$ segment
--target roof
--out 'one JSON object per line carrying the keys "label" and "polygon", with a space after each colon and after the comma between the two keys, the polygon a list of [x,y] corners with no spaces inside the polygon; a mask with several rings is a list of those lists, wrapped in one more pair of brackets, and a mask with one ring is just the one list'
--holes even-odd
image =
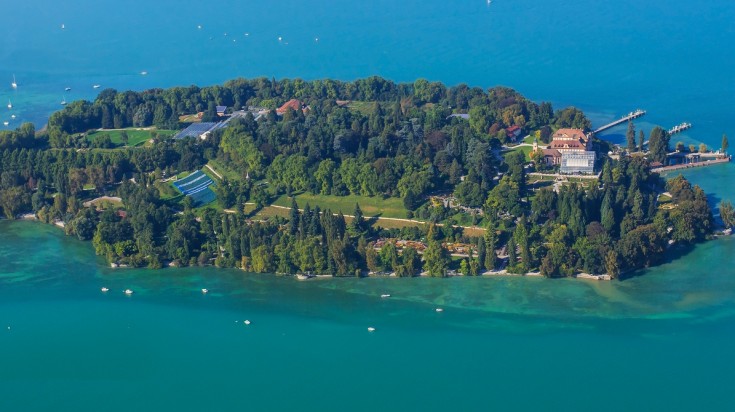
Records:
{"label": "roof", "polygon": [[216,109],[217,113],[224,113],[226,111],[227,107],[228,106],[216,106]]}
{"label": "roof", "polygon": [[562,153],[555,149],[542,149],[543,156],[560,157]]}
{"label": "roof", "polygon": [[514,133],[518,131],[520,131],[521,128],[519,126],[515,125],[512,126],[507,128],[506,131],[510,133]]}
{"label": "roof", "polygon": [[587,137],[583,130],[579,129],[563,128],[556,131],[553,135],[551,140],[580,140],[587,141]]}
{"label": "roof", "polygon": [[582,151],[586,151],[587,147],[586,143],[578,140],[552,140],[551,144],[550,144],[549,148],[554,149],[572,149]]}
{"label": "roof", "polygon": [[452,114],[447,118],[461,118],[467,120],[469,120],[470,116],[469,114],[459,113],[461,114]]}
{"label": "roof", "polygon": [[277,115],[282,115],[290,108],[295,111],[301,110],[302,108],[302,104],[299,100],[295,99],[291,99],[276,110]]}

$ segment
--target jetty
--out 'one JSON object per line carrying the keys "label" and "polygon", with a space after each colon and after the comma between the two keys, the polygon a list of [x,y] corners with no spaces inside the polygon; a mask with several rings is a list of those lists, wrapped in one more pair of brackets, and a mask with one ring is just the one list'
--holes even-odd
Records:
{"label": "jetty", "polygon": [[[729,163],[731,160],[731,156],[727,155],[718,155],[712,160],[706,160],[688,163],[665,166],[652,168],[651,172],[657,173],[661,173],[686,169],[716,165],[716,164]],[[704,156],[707,157],[715,157],[713,156]]]}
{"label": "jetty", "polygon": [[675,126],[667,131],[669,135],[673,135],[677,133],[679,133],[692,127],[692,123],[684,122],[680,124]]}
{"label": "jetty", "polygon": [[646,110],[637,109],[624,116],[619,119],[605,125],[593,131],[592,134],[596,134],[621,124],[637,118],[642,116],[646,114]]}

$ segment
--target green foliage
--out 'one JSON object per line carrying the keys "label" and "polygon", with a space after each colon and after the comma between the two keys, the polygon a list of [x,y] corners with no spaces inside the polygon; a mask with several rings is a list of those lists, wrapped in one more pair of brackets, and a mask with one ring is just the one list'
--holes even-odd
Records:
{"label": "green foliage", "polygon": [[649,153],[652,160],[665,164],[666,159],[666,155],[669,151],[669,145],[670,137],[666,131],[657,126],[652,129],[649,136]]}
{"label": "green foliage", "polygon": [[427,248],[424,253],[423,257],[424,261],[424,269],[428,272],[429,276],[436,277],[444,277],[449,264],[449,256],[447,251],[441,245],[438,241],[429,241]]}
{"label": "green foliage", "polygon": [[722,201],[719,205],[719,209],[720,217],[724,225],[728,228],[732,228],[735,224],[735,209],[730,201]]}

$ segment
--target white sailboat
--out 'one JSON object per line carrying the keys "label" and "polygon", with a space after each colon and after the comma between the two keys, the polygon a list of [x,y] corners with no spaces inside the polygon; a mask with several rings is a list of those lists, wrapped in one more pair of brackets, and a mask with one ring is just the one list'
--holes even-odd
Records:
{"label": "white sailboat", "polygon": [[65,97],[65,95],[62,99],[62,101],[60,103],[62,106],[67,104]]}
{"label": "white sailboat", "polygon": [[8,106],[7,104],[8,109],[12,109],[13,106],[12,105],[11,101],[9,100]]}
{"label": "white sailboat", "polygon": [[8,126],[9,124],[9,122],[7,121],[5,121],[3,122],[4,126]]}
{"label": "white sailboat", "polygon": [[13,89],[17,89],[17,84],[16,79],[14,74],[13,77],[13,83],[12,81],[11,85]]}

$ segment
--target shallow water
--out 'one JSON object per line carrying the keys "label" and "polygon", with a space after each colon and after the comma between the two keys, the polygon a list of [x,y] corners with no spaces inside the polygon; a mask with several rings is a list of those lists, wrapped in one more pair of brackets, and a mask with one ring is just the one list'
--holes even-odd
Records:
{"label": "shallow water", "polygon": [[[702,272],[693,262],[724,265],[720,250],[733,251],[734,239],[717,240],[700,246],[683,258],[625,282],[603,282],[515,278],[394,279],[340,279],[299,282],[294,279],[211,268],[168,269],[159,271],[109,269],[95,258],[89,244],[65,237],[57,228],[37,223],[4,221],[0,223],[0,255],[6,262],[0,272],[0,403],[4,410],[85,410],[174,409],[178,410],[281,409],[371,410],[376,408],[405,409],[566,408],[594,405],[599,410],[637,409],[660,410],[718,409],[733,405],[729,392],[734,356],[727,348],[735,330],[733,275],[724,271]],[[121,291],[131,287],[136,293],[128,298]],[[559,396],[572,390],[573,396]]]}

